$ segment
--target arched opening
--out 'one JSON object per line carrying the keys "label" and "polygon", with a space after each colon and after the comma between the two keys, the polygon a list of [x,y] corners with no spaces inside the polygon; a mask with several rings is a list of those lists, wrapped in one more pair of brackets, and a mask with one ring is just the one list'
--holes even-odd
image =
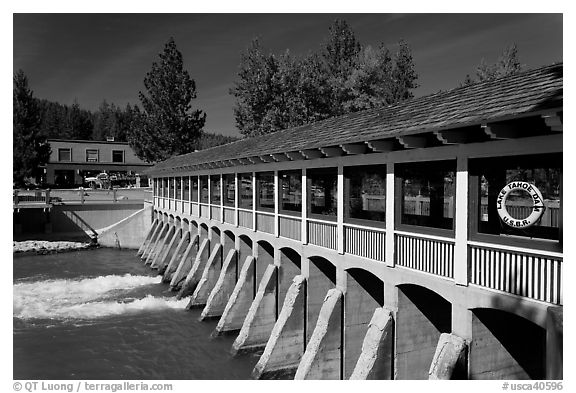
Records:
{"label": "arched opening", "polygon": [[226,258],[231,249],[232,250],[235,249],[235,236],[233,232],[226,230],[228,231],[224,231],[223,236],[223,257]]}
{"label": "arched opening", "polygon": [[[384,306],[384,284],[382,280],[370,272],[363,269],[355,268],[346,270],[346,292],[344,300],[344,379],[348,379],[352,373],[362,351],[362,345],[371,319],[376,309]],[[392,375],[392,348],[390,348],[390,356],[383,356],[378,360],[388,362],[384,367],[389,372],[381,377],[388,380]]]}
{"label": "arched opening", "polygon": [[204,241],[203,240],[208,238],[208,234],[209,232],[208,227],[206,224],[202,223],[200,226],[200,242]]}
{"label": "arched opening", "polygon": [[470,345],[470,379],[545,379],[546,333],[545,329],[524,318],[508,312],[494,309],[473,309],[472,314],[472,341]]}
{"label": "arched opening", "polygon": [[278,305],[277,309],[281,310],[287,291],[292,284],[293,278],[297,275],[301,274],[301,257],[299,253],[290,248],[280,248],[280,265],[278,269]]}
{"label": "arched opening", "polygon": [[211,243],[210,241],[211,247],[221,242],[221,238],[220,237],[221,233],[219,228],[214,226],[215,227],[211,227]]}
{"label": "arched opening", "polygon": [[198,223],[195,221],[191,221],[189,227],[189,229],[191,233],[192,237],[197,234],[198,234]]}
{"label": "arched opening", "polygon": [[256,294],[259,285],[268,265],[274,265],[274,248],[269,242],[263,241],[257,242],[255,270],[254,294]]}
{"label": "arched opening", "polygon": [[307,307],[305,328],[306,334],[306,344],[309,342],[317,322],[320,310],[328,290],[335,288],[336,282],[336,267],[328,260],[322,257],[309,257],[309,275],[307,281]]}
{"label": "arched opening", "polygon": [[396,324],[396,366],[398,379],[428,379],[428,374],[441,333],[451,333],[452,319],[452,304],[436,293],[426,288],[417,285],[405,284],[398,287],[398,308]]}

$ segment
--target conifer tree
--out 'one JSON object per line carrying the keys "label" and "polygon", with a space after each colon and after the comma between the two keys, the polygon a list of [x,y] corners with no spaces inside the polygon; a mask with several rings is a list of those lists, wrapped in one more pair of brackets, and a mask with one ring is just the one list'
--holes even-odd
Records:
{"label": "conifer tree", "polygon": [[42,171],[41,165],[47,163],[50,153],[50,148],[46,141],[46,136],[40,131],[41,114],[37,102],[33,97],[33,93],[28,86],[28,80],[23,71],[19,70],[14,74],[13,81],[13,183],[19,186],[24,184],[26,180],[31,180],[38,181]]}
{"label": "conifer tree", "polygon": [[196,87],[195,82],[184,68],[182,54],[177,48],[174,39],[170,38],[163,51],[159,56],[159,61],[153,63],[144,80],[145,92],[140,92],[139,96],[143,110],[140,118],[135,121],[141,125],[137,128],[132,128],[128,138],[137,155],[148,162],[153,162],[164,160],[173,155],[182,154],[194,151],[197,147],[199,138],[207,116],[200,110],[192,110],[191,101],[196,98]]}

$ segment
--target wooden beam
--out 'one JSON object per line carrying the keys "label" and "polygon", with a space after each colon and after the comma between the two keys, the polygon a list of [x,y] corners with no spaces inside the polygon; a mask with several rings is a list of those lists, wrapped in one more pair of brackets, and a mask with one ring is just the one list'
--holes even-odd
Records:
{"label": "wooden beam", "polygon": [[522,136],[522,132],[520,128],[515,126],[506,124],[491,123],[489,124],[484,124],[481,126],[486,134],[492,139],[505,139],[518,138]]}
{"label": "wooden beam", "polygon": [[286,152],[285,154],[289,159],[294,161],[299,160],[304,160],[305,158],[305,157],[301,152],[295,151],[291,151],[293,152]]}
{"label": "wooden beam", "polygon": [[243,158],[238,160],[242,165],[249,165],[253,163],[247,158]]}
{"label": "wooden beam", "polygon": [[368,148],[366,144],[364,143],[352,143],[348,144],[344,144],[340,145],[343,150],[348,154],[364,154],[367,152]]}
{"label": "wooden beam", "polygon": [[542,117],[548,127],[549,127],[551,131],[556,132],[563,132],[563,120],[560,114],[558,113],[551,113],[549,114],[542,115]]}
{"label": "wooden beam", "polygon": [[281,162],[290,161],[290,159],[286,154],[282,153],[277,153],[271,155],[276,162]]}
{"label": "wooden beam", "polygon": [[374,140],[376,141],[372,141],[366,142],[367,146],[374,152],[388,152],[393,150],[394,146],[394,141],[392,140]]}
{"label": "wooden beam", "polygon": [[320,151],[328,157],[334,157],[341,156],[345,154],[342,148],[340,147],[322,147],[321,149],[320,147]]}
{"label": "wooden beam", "polygon": [[406,136],[401,136],[397,137],[398,141],[406,148],[410,149],[415,148],[422,148],[427,146],[427,142],[425,137],[421,136],[410,135]]}
{"label": "wooden beam", "polygon": [[267,163],[273,162],[275,161],[272,155],[262,155],[258,157],[264,162]]}
{"label": "wooden beam", "polygon": [[316,149],[306,149],[304,150],[300,150],[300,153],[307,159],[314,159],[323,157],[323,153],[320,150]]}
{"label": "wooden beam", "polygon": [[449,130],[435,131],[434,134],[438,140],[444,144],[456,144],[467,143],[471,141],[471,137],[469,130],[461,129],[452,129],[454,130]]}
{"label": "wooden beam", "polygon": [[251,156],[253,157],[248,157],[248,159],[251,163],[255,164],[259,164],[265,162],[258,156]]}

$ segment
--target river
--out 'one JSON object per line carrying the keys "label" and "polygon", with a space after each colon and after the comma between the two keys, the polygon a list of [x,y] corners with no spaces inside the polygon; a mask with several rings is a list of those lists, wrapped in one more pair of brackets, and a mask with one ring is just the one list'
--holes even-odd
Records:
{"label": "river", "polygon": [[13,291],[13,349],[14,379],[171,379],[178,380],[201,379],[249,379],[252,370],[258,359],[256,354],[232,357],[230,351],[235,336],[209,338],[218,321],[199,322],[200,310],[185,311],[187,299],[176,300],[175,296],[153,271],[142,263],[134,250],[101,249],[46,255],[15,255],[13,259],[14,272]]}

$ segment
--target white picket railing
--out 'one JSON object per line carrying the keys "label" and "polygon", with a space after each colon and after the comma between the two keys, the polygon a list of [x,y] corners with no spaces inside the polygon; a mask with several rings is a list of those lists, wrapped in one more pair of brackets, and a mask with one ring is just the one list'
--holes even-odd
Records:
{"label": "white picket railing", "polygon": [[385,231],[371,228],[348,224],[344,224],[344,251],[351,254],[379,261],[385,261]]}
{"label": "white picket railing", "polygon": [[454,264],[454,240],[425,235],[408,233],[395,231],[395,262],[397,265],[424,272],[449,278],[453,278]]}

